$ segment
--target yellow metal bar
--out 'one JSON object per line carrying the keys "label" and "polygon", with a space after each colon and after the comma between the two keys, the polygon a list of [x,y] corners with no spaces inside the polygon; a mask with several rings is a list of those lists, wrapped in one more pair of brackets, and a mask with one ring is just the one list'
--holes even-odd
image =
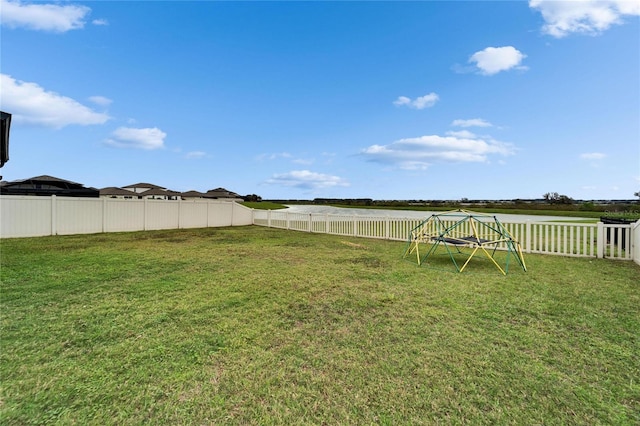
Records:
{"label": "yellow metal bar", "polygon": [[480,246],[487,256],[494,264],[503,274],[504,275],[506,275],[506,273],[495,260],[484,248],[485,247]]}
{"label": "yellow metal bar", "polygon": [[471,259],[475,254],[480,247],[481,246],[476,246],[475,248],[467,260],[462,267],[459,272],[462,272],[470,261]]}
{"label": "yellow metal bar", "polygon": [[517,244],[516,249],[517,247],[517,253],[519,256],[522,263],[523,268],[526,273],[527,270],[523,254],[522,253],[521,247],[519,243],[515,243]]}

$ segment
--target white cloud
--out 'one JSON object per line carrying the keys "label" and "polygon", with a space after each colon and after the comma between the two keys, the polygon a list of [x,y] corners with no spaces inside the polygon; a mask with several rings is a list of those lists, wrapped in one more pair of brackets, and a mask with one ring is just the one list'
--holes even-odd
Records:
{"label": "white cloud", "polygon": [[255,158],[259,161],[271,160],[275,160],[279,158],[285,158],[287,159],[292,157],[291,153],[285,152],[281,152],[279,153],[273,153],[269,154],[265,153],[259,155]]}
{"label": "white cloud", "polygon": [[481,51],[475,52],[470,58],[468,62],[475,63],[479,70],[480,74],[485,75],[493,75],[502,71],[506,71],[514,68],[524,70],[528,68],[519,64],[527,56],[512,46],[504,46],[502,47],[488,47]]}
{"label": "white cloud", "polygon": [[462,139],[475,139],[477,136],[473,133],[467,130],[463,130],[459,131],[448,131],[446,134],[449,136],[451,136]]}
{"label": "white cloud", "polygon": [[472,119],[457,119],[453,121],[451,125],[458,127],[492,127],[493,125],[489,122],[483,119],[479,118]]}
{"label": "white cloud", "polygon": [[113,101],[110,99],[103,96],[92,96],[88,98],[91,102],[92,102],[97,105],[104,106],[109,106]]}
{"label": "white cloud", "polygon": [[280,159],[284,159],[289,160],[293,163],[303,165],[309,165],[314,163],[314,159],[300,158],[295,158],[291,153],[285,152],[281,152],[279,153],[264,153],[257,156],[256,160],[261,162],[264,161],[271,161]]}
{"label": "white cloud", "polygon": [[411,103],[411,99],[407,97],[403,96],[400,96],[392,103],[397,106],[410,105]]}
{"label": "white cloud", "polygon": [[349,186],[348,182],[342,178],[336,176],[318,173],[307,170],[296,170],[286,173],[273,175],[266,183],[311,190],[341,186]]}
{"label": "white cloud", "polygon": [[439,96],[433,92],[426,95],[417,98],[413,100],[405,96],[399,96],[393,103],[394,105],[399,106],[407,106],[411,108],[422,110],[428,107],[432,107],[439,99]]}
{"label": "white cloud", "polygon": [[511,144],[496,141],[490,138],[480,138],[470,132],[452,132],[447,136],[429,135],[413,138],[400,139],[387,145],[373,145],[362,150],[361,154],[371,161],[394,165],[404,169],[424,169],[436,162],[487,162],[490,155],[497,155],[506,156],[514,153],[514,149]]}
{"label": "white cloud", "polygon": [[107,114],[95,112],[90,108],[68,97],[44,89],[36,83],[19,81],[6,74],[0,74],[0,86],[2,90],[0,94],[0,104],[3,110],[12,113],[15,120],[22,123],[40,125],[56,128],[60,128],[70,125],[86,125],[103,124],[110,118]]}
{"label": "white cloud", "polygon": [[529,4],[530,8],[538,10],[542,15],[545,22],[542,28],[543,32],[557,38],[561,38],[573,33],[579,33],[596,35],[601,33],[613,25],[622,24],[624,16],[640,16],[640,1],[636,0],[579,0],[565,1],[531,0]]}
{"label": "white cloud", "polygon": [[107,20],[105,19],[94,19],[92,22],[93,25],[100,26],[108,26],[109,24]]}
{"label": "white cloud", "polygon": [[186,153],[184,157],[187,159],[199,159],[203,158],[207,156],[206,152],[200,151],[192,151],[187,153]]}
{"label": "white cloud", "polygon": [[292,160],[292,164],[293,163],[301,165],[310,165],[314,163],[314,160],[312,159],[299,158]]}
{"label": "white cloud", "polygon": [[604,159],[606,156],[606,154],[595,152],[593,153],[584,153],[580,155],[580,158],[584,160],[590,160],[592,161]]}
{"label": "white cloud", "polygon": [[119,148],[134,148],[148,150],[152,150],[164,148],[164,140],[167,134],[157,128],[133,128],[121,127],[112,132],[112,138],[104,142],[108,145]]}
{"label": "white cloud", "polygon": [[20,1],[0,0],[0,7],[3,11],[0,15],[0,22],[4,25],[14,28],[21,27],[34,30],[57,32],[65,32],[71,30],[84,28],[85,23],[85,19],[91,11],[89,7],[69,4],[63,5],[58,4],[24,3]]}

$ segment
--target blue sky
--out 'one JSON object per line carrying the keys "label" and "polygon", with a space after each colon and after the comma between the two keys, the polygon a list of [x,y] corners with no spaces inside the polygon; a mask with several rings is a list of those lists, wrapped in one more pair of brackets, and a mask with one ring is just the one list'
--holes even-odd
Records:
{"label": "blue sky", "polygon": [[541,198],[544,193],[556,192],[578,199],[632,199],[640,187],[640,0],[606,1],[513,1],[313,2],[27,1],[1,0],[0,109],[13,114],[9,162],[0,171],[6,181],[48,174],[98,188],[148,182],[179,191],[225,188],[243,195],[255,193],[266,199],[360,198],[389,199],[490,199]]}

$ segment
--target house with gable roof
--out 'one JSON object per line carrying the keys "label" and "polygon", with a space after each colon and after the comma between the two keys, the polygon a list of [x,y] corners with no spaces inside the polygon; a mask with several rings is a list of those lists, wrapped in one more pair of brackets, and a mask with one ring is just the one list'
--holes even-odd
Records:
{"label": "house with gable roof", "polygon": [[186,200],[203,199],[205,198],[206,194],[198,191],[192,190],[181,193],[182,197],[182,198]]}
{"label": "house with gable roof", "polygon": [[140,197],[138,194],[132,191],[121,188],[115,187],[109,187],[100,189],[100,198],[127,199],[139,199]]}
{"label": "house with gable roof", "polygon": [[139,193],[140,198],[144,199],[167,200],[181,200],[181,193],[179,192],[169,190],[161,188],[153,188],[146,191]]}
{"label": "house with gable roof", "polygon": [[79,183],[70,181],[47,175],[43,175],[30,178],[0,183],[0,194],[7,195],[52,196],[50,195],[73,197],[99,197],[99,190],[91,187],[86,187]]}
{"label": "house with gable roof", "polygon": [[135,194],[137,198],[144,199],[175,200],[181,199],[181,194],[178,192],[170,190],[164,187],[149,183],[137,183],[135,184],[127,185],[122,187],[123,190],[129,191]]}
{"label": "house with gable roof", "polygon": [[100,192],[100,197],[127,199],[148,199],[171,200],[179,200],[214,199],[224,201],[234,201],[239,202],[243,201],[243,197],[236,193],[223,188],[218,188],[210,190],[205,193],[193,190],[181,193],[150,183],[137,183],[135,184],[127,185],[121,188],[113,187],[103,188]]}
{"label": "house with gable roof", "polygon": [[234,201],[239,202],[243,201],[243,197],[234,192],[229,191],[224,188],[218,188],[207,191],[204,198],[217,199],[223,201]]}
{"label": "house with gable roof", "polygon": [[166,190],[167,188],[152,184],[148,183],[135,183],[137,184],[127,185],[122,187],[122,189],[128,190],[137,193],[142,193],[148,191],[152,189],[159,189]]}

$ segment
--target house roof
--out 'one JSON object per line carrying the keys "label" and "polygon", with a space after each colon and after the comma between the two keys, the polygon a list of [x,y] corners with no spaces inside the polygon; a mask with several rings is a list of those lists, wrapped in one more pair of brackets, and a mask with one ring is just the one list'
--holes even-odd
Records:
{"label": "house roof", "polygon": [[160,188],[154,188],[137,194],[140,196],[150,196],[154,195],[173,196],[179,196],[182,194],[181,193],[174,191],[164,189]]}
{"label": "house roof", "polygon": [[0,186],[0,193],[10,195],[29,195],[48,196],[53,195],[85,197],[99,197],[99,190],[95,188],[85,187],[82,184],[51,176],[45,175],[34,177],[6,182]]}
{"label": "house roof", "polygon": [[121,188],[115,187],[107,187],[105,188],[100,189],[100,194],[101,196],[110,195],[136,196],[140,195],[132,191]]}
{"label": "house roof", "polygon": [[211,198],[242,198],[239,194],[226,190],[228,189],[222,188],[215,188],[217,189],[209,190],[205,195],[206,197]]}
{"label": "house roof", "polygon": [[26,183],[47,183],[52,184],[56,183],[59,187],[61,184],[65,184],[68,186],[78,186],[82,187],[83,185],[79,183],[59,178],[47,175],[38,176],[24,179],[16,180],[4,183],[5,185]]}
{"label": "house roof", "polygon": [[203,197],[207,194],[193,190],[189,190],[191,191],[183,192],[182,195],[184,197],[188,197],[192,198],[199,197]]}
{"label": "house roof", "polygon": [[165,189],[167,188],[163,187],[149,183],[135,183],[137,184],[127,185],[126,185],[121,188],[141,188],[160,189]]}

